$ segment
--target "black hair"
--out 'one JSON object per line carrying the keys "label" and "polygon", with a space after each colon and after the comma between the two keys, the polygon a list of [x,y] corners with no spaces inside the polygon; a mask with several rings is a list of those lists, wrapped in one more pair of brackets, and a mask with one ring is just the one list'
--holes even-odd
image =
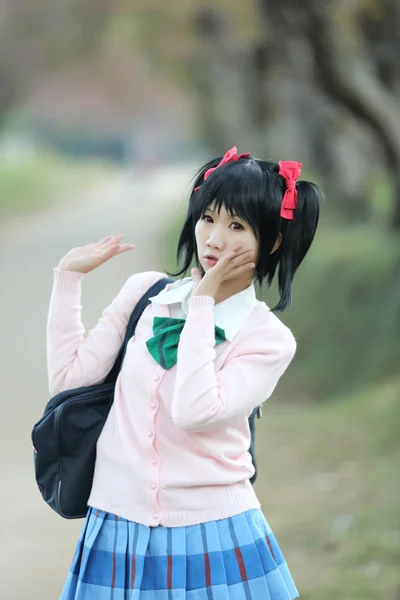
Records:
{"label": "black hair", "polygon": [[[298,198],[293,220],[282,219],[280,215],[282,201],[286,190],[286,180],[279,173],[279,165],[273,162],[266,162],[250,156],[223,165],[217,169],[204,181],[204,174],[209,168],[217,166],[222,158],[217,158],[204,165],[196,175],[189,202],[188,212],[179,238],[176,257],[178,265],[183,254],[184,258],[182,269],[170,275],[175,276],[185,275],[190,267],[194,258],[196,265],[201,269],[197,251],[195,236],[195,225],[213,201],[219,213],[222,204],[230,215],[236,215],[249,224],[255,235],[259,244],[259,254],[255,272],[258,283],[262,285],[265,281],[270,287],[278,268],[278,285],[280,300],[272,310],[283,311],[292,303],[292,284],[294,275],[312,244],[319,220],[319,206],[323,195],[315,184],[305,181],[296,181]],[[271,254],[279,234],[281,234],[281,242],[277,250]]]}

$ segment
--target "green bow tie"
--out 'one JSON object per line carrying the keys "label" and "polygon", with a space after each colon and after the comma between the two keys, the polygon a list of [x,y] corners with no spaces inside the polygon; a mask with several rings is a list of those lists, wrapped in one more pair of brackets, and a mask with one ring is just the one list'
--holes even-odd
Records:
{"label": "green bow tie", "polygon": [[[153,332],[154,336],[147,341],[146,345],[150,353],[163,369],[168,370],[176,364],[177,360],[177,353],[180,336],[185,323],[184,319],[165,317],[159,317],[155,316],[153,323]],[[215,326],[215,340],[216,346],[226,340],[224,329]]]}

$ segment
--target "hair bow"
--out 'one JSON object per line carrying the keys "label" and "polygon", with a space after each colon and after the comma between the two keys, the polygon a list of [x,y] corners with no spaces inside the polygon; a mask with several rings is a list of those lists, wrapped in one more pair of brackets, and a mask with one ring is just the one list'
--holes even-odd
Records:
{"label": "hair bow", "polygon": [[[230,150],[228,150],[225,154],[219,164],[215,167],[209,168],[205,173],[203,178],[204,182],[216,169],[225,164],[236,161],[240,159],[249,157],[251,153],[244,153],[237,156],[237,147],[233,146]],[[196,191],[201,187],[199,186],[193,191]]]}
{"label": "hair bow", "polygon": [[302,167],[301,163],[294,161],[279,161],[279,174],[286,179],[286,190],[282,202],[280,216],[285,219],[290,220],[294,220],[294,211],[296,208],[298,195],[296,187],[296,181],[300,176]]}

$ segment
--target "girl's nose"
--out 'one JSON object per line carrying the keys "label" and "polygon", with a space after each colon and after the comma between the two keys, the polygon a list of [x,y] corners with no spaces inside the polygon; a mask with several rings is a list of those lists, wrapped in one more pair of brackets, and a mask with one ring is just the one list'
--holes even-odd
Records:
{"label": "girl's nose", "polygon": [[207,241],[207,245],[213,248],[217,249],[221,251],[223,250],[225,245],[224,234],[224,230],[220,223],[214,223],[212,228],[209,231],[209,236]]}
{"label": "girl's nose", "polygon": [[210,248],[214,248],[220,250],[224,249],[223,248],[223,242],[220,236],[217,236],[213,234],[214,235],[210,235],[206,243],[206,245],[210,247]]}

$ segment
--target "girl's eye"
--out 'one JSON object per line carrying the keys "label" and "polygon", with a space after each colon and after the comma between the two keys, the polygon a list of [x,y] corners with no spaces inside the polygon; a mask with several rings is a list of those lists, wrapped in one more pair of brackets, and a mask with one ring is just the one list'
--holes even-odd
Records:
{"label": "girl's eye", "polygon": [[[233,226],[234,231],[240,231],[244,230],[244,228],[241,224],[237,222],[233,222],[230,226]],[[203,214],[201,218],[203,220],[208,223],[212,223],[213,222],[213,218],[209,215],[205,214]]]}
{"label": "girl's eye", "polygon": [[240,231],[244,229],[244,228],[240,223],[236,222],[232,223],[232,225],[237,227],[233,229],[236,231]]}

